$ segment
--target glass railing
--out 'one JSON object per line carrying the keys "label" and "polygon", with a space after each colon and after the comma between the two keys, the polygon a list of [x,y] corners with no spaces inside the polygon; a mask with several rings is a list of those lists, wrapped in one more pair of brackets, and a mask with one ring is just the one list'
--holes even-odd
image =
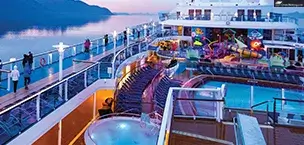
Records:
{"label": "glass railing", "polygon": [[249,15],[237,16],[229,14],[214,14],[213,16],[211,15],[202,15],[196,16],[192,15],[185,15],[179,16],[175,14],[170,14],[167,16],[162,16],[158,19],[163,20],[192,20],[211,21],[209,20],[216,21],[236,21],[255,22],[286,22],[298,24],[298,20],[295,18],[290,17],[286,16],[278,15],[260,15],[253,16],[255,15]]}
{"label": "glass railing", "polygon": [[[164,145],[169,139],[169,135],[171,131],[172,121],[173,117],[178,115],[182,117],[189,117],[194,118],[203,117],[203,118],[207,117],[211,117],[220,122],[223,117],[223,111],[224,107],[223,100],[224,90],[224,86],[221,88],[186,88],[172,87],[169,89],[167,97],[163,100],[156,100],[161,104],[165,101],[165,105],[160,132],[157,145]],[[210,94],[211,92],[215,92],[213,98],[209,100],[201,99],[192,98],[197,95],[206,94]],[[203,112],[207,108],[211,112]],[[214,102],[210,101],[214,98],[215,100]],[[200,109],[201,113],[197,110]],[[198,104],[197,101],[201,101]],[[193,103],[196,102],[197,104]],[[196,109],[199,107],[201,108]]]}
{"label": "glass railing", "polygon": [[[112,77],[112,67],[113,55],[110,53],[109,57],[105,57],[100,60],[100,62],[90,62],[89,60],[85,62],[81,61],[76,63],[93,63],[86,68],[82,70],[78,70],[62,80],[52,85],[51,84],[45,87],[40,91],[24,99],[19,102],[6,107],[0,113],[0,134],[2,135],[0,138],[0,145],[8,142],[23,132],[49,114],[77,95],[79,93],[85,89],[90,86],[95,82],[100,79],[108,79]],[[6,66],[13,65],[17,63],[21,63],[22,60],[18,60],[11,63],[6,63]],[[142,43],[146,45],[157,37],[154,37],[149,40],[149,36],[147,40]],[[75,66],[75,59],[71,59],[71,66]],[[139,51],[135,49],[131,51],[126,52],[139,53]],[[2,73],[9,73],[4,70]],[[35,56],[37,60],[40,56]],[[144,47],[143,51],[148,47]],[[77,60],[83,60],[82,58]],[[44,54],[48,55],[49,53]],[[38,69],[36,68],[34,71]]]}
{"label": "glass railing", "polygon": [[304,126],[304,105],[303,95],[302,98],[294,99],[286,99],[285,97],[279,98],[274,98],[274,105],[273,103],[274,110],[272,114],[271,115],[275,124],[279,124],[297,126]]}
{"label": "glass railing", "polygon": [[[108,44],[109,45],[105,46],[104,41],[104,37],[92,40],[91,41],[90,50],[89,54],[84,52],[84,44],[82,43],[76,44],[65,48],[64,54],[63,65],[64,70],[73,66],[73,59],[82,60],[88,60],[94,57],[104,53],[112,49],[113,49],[114,45],[113,40],[113,36],[109,34],[108,38],[109,38]],[[43,79],[49,77],[49,76],[59,72],[58,64],[59,64],[59,52],[55,49],[49,51],[38,54],[33,57],[32,73],[33,75],[31,79],[32,83]],[[1,73],[1,85],[0,96],[4,96],[12,91],[12,83],[8,82],[9,75],[6,73]],[[9,62],[3,62],[3,70],[8,71],[12,70],[13,66],[16,65],[20,72],[22,76],[23,71],[22,58]],[[152,25],[152,21],[148,23],[141,24],[137,26],[131,27],[129,28],[132,29],[140,30],[141,37],[142,39],[145,30],[141,27],[147,26],[147,29],[154,29],[155,33],[160,24],[156,23]],[[117,47],[124,45],[123,32],[117,35],[116,42]],[[24,83],[21,78],[18,84],[18,88],[22,88]],[[135,35],[130,32],[130,36]],[[132,37],[130,37],[130,41],[132,41]],[[149,28],[153,26],[155,28]],[[150,35],[152,32],[150,30]],[[110,62],[109,60],[105,62]]]}
{"label": "glass railing", "polygon": [[83,70],[66,78],[59,82],[45,88],[39,92],[33,95],[28,97],[17,103],[7,107],[3,109],[0,113],[0,134],[2,134],[0,138],[0,144],[4,144],[28,129],[30,127],[52,112],[74,97],[79,93],[89,86],[93,83],[100,79],[97,75],[101,64],[97,62]]}

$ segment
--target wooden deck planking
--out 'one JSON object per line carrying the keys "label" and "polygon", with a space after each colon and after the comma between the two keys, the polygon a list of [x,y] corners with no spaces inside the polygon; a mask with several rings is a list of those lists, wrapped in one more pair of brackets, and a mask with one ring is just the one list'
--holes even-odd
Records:
{"label": "wooden deck planking", "polygon": [[[0,108],[3,109],[6,107],[15,103],[38,92],[45,87],[54,83],[58,81],[59,79],[59,73],[55,73],[55,74],[49,76],[34,83],[33,83],[28,86],[29,88],[30,89],[26,90],[23,88],[18,89],[16,94],[12,93],[10,93],[4,96],[0,97]],[[74,73],[76,67],[78,71],[79,70],[83,70],[93,64],[89,63],[77,63],[74,68],[73,66],[63,70],[63,77],[66,77]],[[90,59],[90,61],[97,61],[113,53],[114,51],[115,50],[111,49]],[[119,51],[126,47],[122,45],[122,46],[117,47],[116,51]]]}

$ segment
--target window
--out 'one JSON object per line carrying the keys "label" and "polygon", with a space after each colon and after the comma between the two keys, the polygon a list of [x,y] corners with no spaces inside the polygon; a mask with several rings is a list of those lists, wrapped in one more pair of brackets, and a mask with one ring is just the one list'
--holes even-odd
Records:
{"label": "window", "polygon": [[206,20],[210,20],[211,18],[211,10],[209,9],[205,9],[204,12],[204,19]]}
{"label": "window", "polygon": [[264,30],[264,37],[263,35],[264,39],[265,40],[272,40],[272,30]]}

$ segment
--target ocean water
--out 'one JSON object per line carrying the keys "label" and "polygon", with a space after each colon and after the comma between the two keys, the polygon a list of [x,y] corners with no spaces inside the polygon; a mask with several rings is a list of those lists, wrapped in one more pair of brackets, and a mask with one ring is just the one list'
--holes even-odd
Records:
{"label": "ocean water", "polygon": [[112,16],[109,19],[95,23],[88,23],[83,26],[79,27],[68,27],[65,31],[57,30],[32,29],[28,29],[18,32],[8,32],[0,38],[0,59],[3,61],[8,61],[10,57],[21,58],[24,53],[28,53],[30,51],[36,54],[50,50],[55,49],[51,46],[57,44],[60,42],[70,45],[84,42],[86,38],[87,39],[92,39],[101,37],[105,34],[113,33],[113,31],[121,32],[127,27],[136,25],[154,20],[159,20],[157,15],[118,15]]}

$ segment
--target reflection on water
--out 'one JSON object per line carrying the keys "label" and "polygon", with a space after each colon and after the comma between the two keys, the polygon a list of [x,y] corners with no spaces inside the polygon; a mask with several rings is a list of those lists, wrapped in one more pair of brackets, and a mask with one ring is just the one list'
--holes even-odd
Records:
{"label": "reflection on water", "polygon": [[[82,42],[87,38],[92,39],[100,37],[104,34],[113,32],[115,30],[119,32],[123,31],[127,27],[135,25],[153,20],[157,20],[157,16],[153,16],[149,15],[146,16],[142,15],[128,15],[120,16],[111,16],[109,19],[101,21],[97,23],[89,23],[79,27],[56,28],[54,29],[33,28],[24,30],[17,32],[9,32],[3,36],[0,40],[0,57],[3,61],[7,61],[11,57],[15,57],[19,58],[25,53],[31,51],[36,54],[45,51],[52,49],[52,45],[56,44],[61,41],[67,44],[74,44]],[[10,51],[15,50],[17,51]]]}

